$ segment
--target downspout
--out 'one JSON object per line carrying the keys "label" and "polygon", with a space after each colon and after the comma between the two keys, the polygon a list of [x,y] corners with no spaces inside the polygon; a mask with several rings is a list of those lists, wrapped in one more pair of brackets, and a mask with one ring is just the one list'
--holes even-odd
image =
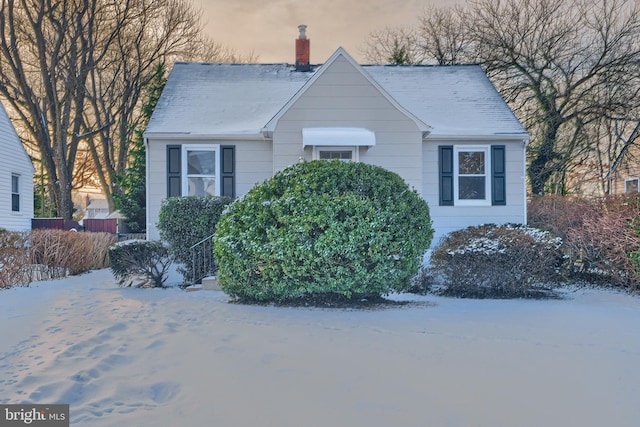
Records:
{"label": "downspout", "polygon": [[145,218],[146,223],[145,228],[145,239],[149,241],[149,233],[150,225],[149,221],[150,217],[149,204],[149,185],[150,179],[149,175],[150,171],[149,162],[149,148],[148,139],[145,135],[143,138],[145,150]]}
{"label": "downspout", "polygon": [[526,152],[529,142],[529,138],[523,139],[523,162],[524,168],[522,180],[523,188],[523,193],[525,197],[524,200],[524,225],[528,225],[528,208],[527,185],[526,181],[527,173],[527,159]]}

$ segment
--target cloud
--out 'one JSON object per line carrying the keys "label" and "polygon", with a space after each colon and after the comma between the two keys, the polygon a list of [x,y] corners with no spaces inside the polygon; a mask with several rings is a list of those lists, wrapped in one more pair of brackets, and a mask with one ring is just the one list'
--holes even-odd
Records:
{"label": "cloud", "polygon": [[[307,35],[311,40],[311,60],[314,64],[323,62],[341,45],[357,60],[361,60],[360,49],[372,31],[389,26],[412,25],[416,24],[416,17],[427,3],[420,0],[273,0],[266,2],[262,0],[191,0],[196,7],[201,7],[208,34],[215,40],[243,54],[253,53],[257,55],[260,62],[294,62],[295,40],[298,35],[297,25],[302,24],[308,25]],[[437,4],[448,4],[456,2],[456,0],[433,0]]]}

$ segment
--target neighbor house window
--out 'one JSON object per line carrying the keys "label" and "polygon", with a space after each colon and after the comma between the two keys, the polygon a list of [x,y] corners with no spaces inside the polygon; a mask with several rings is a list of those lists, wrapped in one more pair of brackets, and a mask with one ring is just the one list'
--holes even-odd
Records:
{"label": "neighbor house window", "polygon": [[214,196],[219,195],[218,164],[219,166],[219,146],[215,145],[182,145],[182,176],[184,177],[182,183],[182,195],[195,196]]}
{"label": "neighbor house window", "polygon": [[464,146],[439,146],[439,197],[441,206],[463,206],[506,205],[505,145]]}
{"label": "neighbor house window", "polygon": [[319,147],[314,147],[314,152],[313,156],[314,160],[331,160],[336,159],[344,161],[358,161],[358,152],[357,147]]}
{"label": "neighbor house window", "polygon": [[640,189],[639,186],[639,181],[638,177],[633,179],[629,179],[625,180],[625,193],[638,193]]}
{"label": "neighbor house window", "polygon": [[13,212],[20,212],[20,176],[16,174],[11,174],[11,204]]}

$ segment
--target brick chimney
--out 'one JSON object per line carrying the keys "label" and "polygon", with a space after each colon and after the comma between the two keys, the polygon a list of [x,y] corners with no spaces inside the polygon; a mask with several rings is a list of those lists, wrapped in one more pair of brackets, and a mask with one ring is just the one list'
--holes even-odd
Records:
{"label": "brick chimney", "polygon": [[296,71],[311,71],[310,60],[310,41],[305,35],[307,25],[299,25],[298,28],[300,33],[298,38],[296,39],[295,66]]}

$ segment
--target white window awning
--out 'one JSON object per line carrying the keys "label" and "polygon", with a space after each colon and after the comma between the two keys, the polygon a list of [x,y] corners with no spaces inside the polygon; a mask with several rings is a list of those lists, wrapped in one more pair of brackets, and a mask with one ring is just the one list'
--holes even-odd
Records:
{"label": "white window awning", "polygon": [[310,146],[365,146],[370,147],[376,145],[375,138],[375,133],[365,128],[349,128],[345,127],[333,128],[302,128],[303,140],[303,147]]}

